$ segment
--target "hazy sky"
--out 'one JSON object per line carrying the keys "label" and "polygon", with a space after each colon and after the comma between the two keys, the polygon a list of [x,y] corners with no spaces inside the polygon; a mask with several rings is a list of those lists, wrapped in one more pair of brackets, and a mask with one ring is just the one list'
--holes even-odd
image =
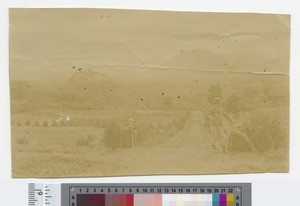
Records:
{"label": "hazy sky", "polygon": [[[201,13],[117,10],[85,9],[10,9],[10,56],[12,61],[16,60],[40,62],[53,62],[74,59],[83,63],[106,64],[118,64],[152,66],[169,66],[168,62],[174,62],[169,65],[184,67],[190,65],[190,61],[194,62],[192,67],[201,66],[201,62],[206,61],[204,65],[208,66],[212,64],[218,66],[232,64],[235,70],[248,69],[247,62],[256,62],[255,69],[267,66],[269,71],[282,72],[288,72],[289,52],[289,39],[290,19],[289,15],[236,14],[224,13]],[[208,60],[204,55],[213,56]],[[218,56],[224,56],[221,61]],[[216,65],[214,61],[220,62]]]}

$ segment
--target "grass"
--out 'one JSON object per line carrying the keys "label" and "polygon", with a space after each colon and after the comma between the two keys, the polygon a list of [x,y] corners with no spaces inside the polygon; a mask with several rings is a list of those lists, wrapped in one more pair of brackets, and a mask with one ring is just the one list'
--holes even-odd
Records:
{"label": "grass", "polygon": [[[139,141],[146,141],[137,148],[125,150],[118,149],[114,152],[103,145],[103,137],[105,128],[93,126],[52,126],[44,127],[33,124],[26,126],[21,126],[13,125],[12,130],[13,177],[56,177],[85,176],[105,176],[115,174],[124,174],[127,166],[137,165],[142,174],[149,170],[147,161],[159,162],[162,154],[166,153],[173,159],[177,152],[157,148],[155,146],[165,140],[171,135],[175,135],[183,126],[188,115],[184,112],[172,111],[165,112],[161,111],[141,111],[133,113],[126,111],[121,111],[118,121],[122,126],[126,125],[128,118],[133,118],[137,127],[144,125],[147,135],[145,140],[143,135]],[[286,126],[287,116],[286,106],[279,106],[281,107],[267,108],[268,112],[275,116],[279,116],[282,120],[284,126]],[[27,145],[23,144],[18,144],[18,137],[27,137],[31,140]],[[149,158],[145,161],[135,163],[136,160],[143,152],[145,146],[145,158]],[[270,162],[270,164],[284,163],[288,162],[275,159]],[[204,161],[193,157],[191,161],[199,162]],[[250,160],[250,155],[244,158],[242,162]],[[106,112],[106,117],[109,118],[113,113]],[[142,149],[137,153],[132,153],[134,149]],[[243,172],[250,172],[248,165]],[[95,113],[90,116],[101,116],[95,112]],[[128,158],[121,160],[126,153]],[[212,161],[211,166],[218,165]],[[96,146],[94,147],[85,146],[91,144]],[[183,168],[180,166],[174,166],[174,168]],[[272,171],[277,171],[277,168],[273,168]],[[173,122],[174,118],[180,120]],[[165,166],[165,161],[160,164]],[[160,152],[155,153],[156,149]],[[228,170],[229,173],[234,170]],[[152,135],[156,135],[153,139]],[[92,133],[92,136],[87,136]],[[254,161],[253,165],[257,164]],[[214,156],[219,154],[212,154]]]}
{"label": "grass", "polygon": [[[50,154],[45,155],[41,154],[42,155],[36,156],[30,155],[30,158],[26,157],[26,155],[22,157],[18,156],[13,156],[13,165],[12,172],[14,177],[26,177],[30,176],[39,177],[65,177],[78,176],[78,174],[85,175],[91,175],[90,171],[93,170],[93,167],[97,167],[97,165],[105,165],[106,163],[99,161],[92,160],[88,160],[87,158],[76,155],[63,155],[65,156],[57,155],[48,155]],[[119,167],[116,165],[110,165],[110,168],[103,167],[102,170],[97,170],[97,173],[104,175],[110,171],[108,170],[114,169]]]}

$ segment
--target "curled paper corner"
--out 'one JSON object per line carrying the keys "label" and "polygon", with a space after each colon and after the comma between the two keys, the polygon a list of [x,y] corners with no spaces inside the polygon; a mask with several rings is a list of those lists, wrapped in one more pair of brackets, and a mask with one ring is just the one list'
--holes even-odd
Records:
{"label": "curled paper corner", "polygon": [[291,25],[291,16],[290,14],[286,14],[284,15],[277,15],[278,18],[281,23],[289,29],[290,29]]}

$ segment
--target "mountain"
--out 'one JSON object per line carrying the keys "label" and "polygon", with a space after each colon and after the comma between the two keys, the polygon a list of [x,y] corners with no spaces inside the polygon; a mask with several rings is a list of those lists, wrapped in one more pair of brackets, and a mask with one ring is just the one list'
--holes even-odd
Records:
{"label": "mountain", "polygon": [[281,72],[286,71],[288,74],[288,69],[287,64],[284,59],[276,58],[277,59],[263,57],[257,54],[252,53],[248,52],[244,52],[234,53],[235,52],[227,53],[220,53],[209,50],[198,49],[196,50],[182,51],[177,55],[169,61],[162,66],[166,67],[184,69],[184,68],[197,70],[224,71],[247,72]]}

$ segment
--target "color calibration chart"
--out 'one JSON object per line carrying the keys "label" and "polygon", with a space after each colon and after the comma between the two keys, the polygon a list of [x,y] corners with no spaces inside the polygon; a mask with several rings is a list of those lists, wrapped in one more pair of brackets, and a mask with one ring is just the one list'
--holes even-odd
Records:
{"label": "color calibration chart", "polygon": [[62,184],[58,185],[48,184],[31,184],[29,187],[29,205],[36,206],[46,205],[69,206],[251,206],[251,183],[198,183],[196,184]]}

